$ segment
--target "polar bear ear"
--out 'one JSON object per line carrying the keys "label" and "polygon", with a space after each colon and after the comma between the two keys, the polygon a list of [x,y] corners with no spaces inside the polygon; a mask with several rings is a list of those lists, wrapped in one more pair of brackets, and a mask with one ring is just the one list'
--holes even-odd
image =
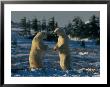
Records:
{"label": "polar bear ear", "polygon": [[39,36],[43,33],[39,32],[38,31],[37,36]]}
{"label": "polar bear ear", "polygon": [[60,33],[64,32],[63,33],[65,32],[64,29],[58,28],[57,27],[54,31],[54,33],[60,32],[58,33],[62,32]]}
{"label": "polar bear ear", "polygon": [[54,31],[54,33],[56,33],[60,35],[65,35],[65,33],[64,29],[56,28]]}
{"label": "polar bear ear", "polygon": [[38,32],[34,38],[36,39],[40,39],[42,34],[41,32]]}
{"label": "polar bear ear", "polygon": [[44,39],[46,36],[46,32],[38,32],[36,36],[36,38],[38,38],[40,40]]}
{"label": "polar bear ear", "polygon": [[59,28],[56,28],[54,31],[54,33],[57,33],[59,30]]}

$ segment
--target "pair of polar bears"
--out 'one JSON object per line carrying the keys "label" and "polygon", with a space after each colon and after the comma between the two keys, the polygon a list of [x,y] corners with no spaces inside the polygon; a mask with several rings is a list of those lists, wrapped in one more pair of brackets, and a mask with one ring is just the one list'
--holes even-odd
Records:
{"label": "pair of polar bears", "polygon": [[[46,36],[46,32],[41,32],[37,33],[37,34],[34,38],[33,37],[31,49],[30,53],[29,58],[30,69],[33,69],[42,68],[42,58],[44,55],[44,54],[48,47],[47,45],[44,45],[43,40]],[[60,66],[62,70],[66,70],[70,69],[70,52],[69,54],[70,50],[69,52],[68,42],[68,38],[64,31],[62,29],[56,28],[54,32],[60,37],[58,37],[58,41],[57,43],[54,47],[53,50],[58,51],[59,53],[60,62]]]}

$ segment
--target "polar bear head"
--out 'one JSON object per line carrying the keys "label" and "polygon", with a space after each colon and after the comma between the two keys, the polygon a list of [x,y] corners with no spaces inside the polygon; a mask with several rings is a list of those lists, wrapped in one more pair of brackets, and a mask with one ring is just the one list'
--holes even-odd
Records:
{"label": "polar bear head", "polygon": [[63,29],[57,28],[54,30],[54,34],[55,33],[59,36],[65,35],[65,33]]}
{"label": "polar bear head", "polygon": [[45,39],[47,37],[47,33],[45,32],[38,32],[35,37],[36,38],[40,39],[41,40]]}

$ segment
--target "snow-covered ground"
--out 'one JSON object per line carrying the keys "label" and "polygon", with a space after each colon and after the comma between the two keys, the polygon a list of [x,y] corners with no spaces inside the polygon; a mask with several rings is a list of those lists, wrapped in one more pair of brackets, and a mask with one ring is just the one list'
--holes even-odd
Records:
{"label": "snow-covered ground", "polygon": [[[12,37],[11,54],[11,76],[14,77],[47,77],[80,77],[95,77],[100,76],[100,47],[99,45],[95,45],[95,42],[93,41],[86,41],[85,43],[86,47],[84,48],[80,46],[80,42],[78,41],[71,40],[69,43],[69,45],[71,53],[71,64],[72,70],[66,71],[62,71],[60,68],[59,64],[59,60],[58,53],[49,49],[47,51],[45,56],[43,60],[43,65],[45,66],[41,69],[33,71],[31,71],[27,68],[29,68],[29,60],[28,62],[30,48],[31,46],[31,41],[33,40],[25,38],[18,34],[18,32],[14,31],[12,31]],[[49,46],[49,48],[53,48],[53,47],[55,44],[55,42],[51,42],[45,41],[43,42]]]}

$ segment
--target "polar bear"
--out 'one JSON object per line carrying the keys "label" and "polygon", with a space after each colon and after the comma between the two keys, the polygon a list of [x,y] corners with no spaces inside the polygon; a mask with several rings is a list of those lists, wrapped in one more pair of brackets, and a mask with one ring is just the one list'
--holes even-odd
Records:
{"label": "polar bear", "polygon": [[68,37],[62,29],[56,28],[54,32],[55,33],[58,35],[58,41],[56,45],[54,47],[55,52],[57,50],[59,53],[60,61],[60,65],[63,71],[64,70],[69,70],[70,68],[70,52],[68,44]]}
{"label": "polar bear", "polygon": [[48,46],[46,45],[44,45],[43,40],[45,37],[46,39],[46,32],[38,32],[36,36],[33,38],[32,43],[31,49],[30,52],[29,59],[30,69],[35,69],[42,68],[42,59],[44,55],[45,51],[46,51]]}

